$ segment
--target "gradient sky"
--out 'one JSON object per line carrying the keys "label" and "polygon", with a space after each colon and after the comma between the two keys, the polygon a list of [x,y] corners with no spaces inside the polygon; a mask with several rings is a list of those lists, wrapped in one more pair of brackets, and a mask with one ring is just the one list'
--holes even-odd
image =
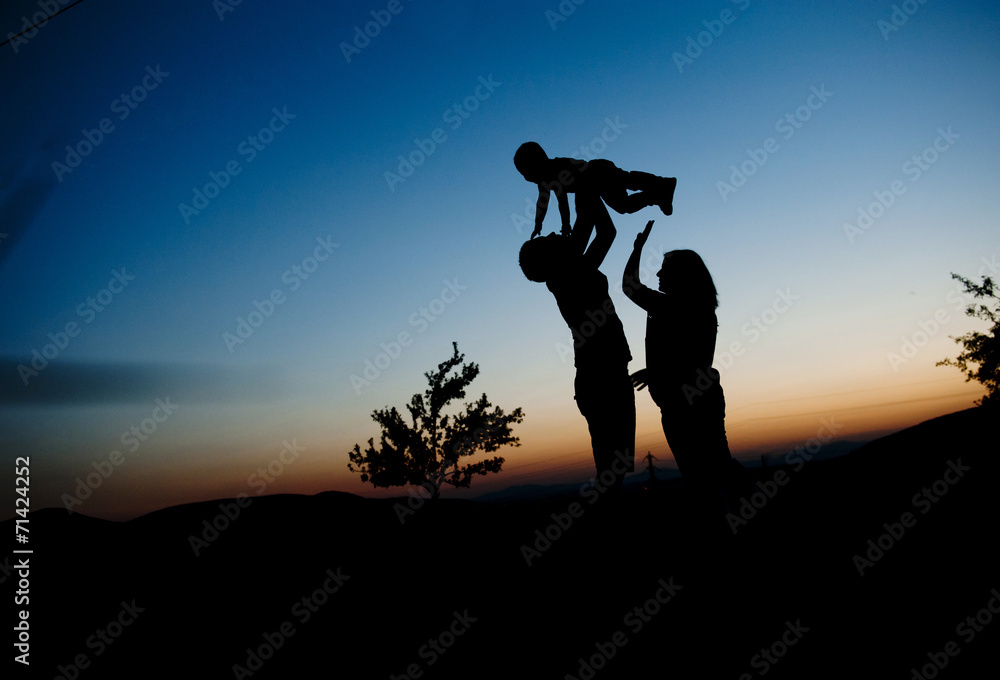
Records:
{"label": "gradient sky", "polygon": [[[718,353],[732,450],[743,460],[780,452],[836,427],[837,439],[863,439],[969,406],[981,392],[955,369],[933,365],[959,350],[949,337],[982,327],[966,317],[951,274],[998,274],[1000,9],[995,2],[914,3],[894,20],[892,2],[514,2],[213,3],[203,0],[163,3],[83,2],[0,50],[0,75],[7,95],[2,138],[0,258],[0,442],[5,472],[19,455],[31,455],[33,508],[53,506],[117,449],[123,462],[77,511],[119,519],[181,502],[264,492],[371,491],[346,470],[348,449],[379,434],[371,410],[405,403],[426,385],[422,374],[450,355],[452,340],[482,370],[470,393],[527,413],[503,473],[476,480],[471,492],[526,482],[575,481],[594,473],[585,422],[574,405],[568,331],[545,287],[526,281],[515,262],[530,228],[534,192],[510,160],[521,141],[536,140],[552,155],[608,158],[621,167],[679,177],[673,217],[652,209],[614,218],[620,234],[602,268],[614,284],[646,219],[656,219],[644,260],[649,285],[664,251],[689,247],[704,256],[720,292]],[[637,449],[670,461],[655,404],[639,393]],[[638,369],[644,365],[644,316],[617,288],[613,293]],[[274,290],[281,303],[240,345],[225,340]],[[40,5],[17,0],[2,9],[3,36],[19,32]],[[402,334],[410,340],[369,385],[351,382]],[[299,451],[263,489],[255,472],[278,458],[288,443]],[[194,196],[228,167],[237,171],[205,205]],[[18,367],[56,341],[46,366],[26,379]],[[387,24],[357,50],[343,48],[378,17]],[[869,223],[859,219],[879,195],[888,205]],[[142,442],[126,433],[152,416]],[[423,162],[400,171],[400,155]],[[545,232],[559,228],[554,209]]]}

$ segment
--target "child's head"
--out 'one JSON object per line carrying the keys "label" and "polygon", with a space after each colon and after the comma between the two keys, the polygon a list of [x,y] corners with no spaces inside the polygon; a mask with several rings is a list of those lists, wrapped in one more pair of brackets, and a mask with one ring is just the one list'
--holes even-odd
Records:
{"label": "child's head", "polygon": [[571,242],[568,237],[553,233],[547,236],[535,238],[524,243],[519,254],[519,264],[523,272],[528,279],[535,282],[546,282],[557,278],[571,266],[574,255]]}
{"label": "child's head", "polygon": [[549,160],[547,155],[540,145],[535,142],[526,142],[519,147],[514,156],[514,163],[519,172],[529,181],[538,181],[544,178],[544,165]]}
{"label": "child's head", "polygon": [[718,306],[717,291],[710,273],[702,259],[696,252],[689,250],[673,250],[664,255],[662,267],[657,273],[660,292],[677,295],[679,299],[695,305],[703,305],[715,310]]}

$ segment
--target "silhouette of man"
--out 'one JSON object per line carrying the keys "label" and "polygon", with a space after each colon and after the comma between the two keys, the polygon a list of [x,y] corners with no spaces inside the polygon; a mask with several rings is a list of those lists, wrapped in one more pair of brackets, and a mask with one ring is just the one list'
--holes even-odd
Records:
{"label": "silhouette of man", "polygon": [[[594,224],[581,224],[578,210],[578,221],[569,236],[553,234],[526,242],[521,248],[519,262],[523,272],[530,281],[543,282],[554,296],[561,314],[572,332],[576,372],[574,386],[577,405],[588,424],[599,485],[597,490],[615,496],[620,491],[625,475],[634,469],[635,413],[635,395],[627,370],[631,355],[622,325],[610,297],[607,277],[598,270],[615,239],[616,231],[608,212],[597,195],[578,196],[578,203],[586,203],[584,211],[597,217]],[[596,236],[588,248],[589,237],[596,227]]]}
{"label": "silhouette of man", "polygon": [[668,252],[658,273],[659,291],[655,291],[638,282],[642,249],[653,225],[651,220],[637,237],[623,275],[623,292],[647,313],[646,348],[647,367],[633,374],[632,381],[639,390],[648,386],[650,395],[660,409],[663,431],[683,478],[706,503],[711,503],[716,511],[726,512],[743,490],[746,482],[745,469],[731,456],[725,429],[725,401],[718,371],[712,368],[717,336],[717,292],[711,276],[701,257],[689,249]]}

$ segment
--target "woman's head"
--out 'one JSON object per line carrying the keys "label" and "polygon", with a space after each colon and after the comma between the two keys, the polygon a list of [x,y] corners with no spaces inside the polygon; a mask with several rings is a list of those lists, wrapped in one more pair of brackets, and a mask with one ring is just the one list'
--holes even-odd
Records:
{"label": "woman's head", "polygon": [[523,272],[528,279],[535,282],[545,282],[556,278],[571,265],[573,254],[572,245],[568,237],[553,233],[547,236],[535,238],[525,242],[520,250],[519,257],[519,264]]}
{"label": "woman's head", "polygon": [[676,250],[665,253],[661,269],[657,274],[660,292],[676,295],[694,304],[705,305],[713,309],[718,307],[717,291],[710,273],[700,256],[696,252],[689,250]]}

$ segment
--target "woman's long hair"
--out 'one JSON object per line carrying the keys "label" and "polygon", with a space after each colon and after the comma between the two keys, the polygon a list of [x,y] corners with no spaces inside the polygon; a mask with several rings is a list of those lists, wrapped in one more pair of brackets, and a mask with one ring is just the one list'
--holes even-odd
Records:
{"label": "woman's long hair", "polygon": [[718,306],[718,294],[712,277],[701,257],[693,250],[676,250],[665,253],[661,270],[664,287],[664,292],[677,297],[679,302],[715,310]]}

